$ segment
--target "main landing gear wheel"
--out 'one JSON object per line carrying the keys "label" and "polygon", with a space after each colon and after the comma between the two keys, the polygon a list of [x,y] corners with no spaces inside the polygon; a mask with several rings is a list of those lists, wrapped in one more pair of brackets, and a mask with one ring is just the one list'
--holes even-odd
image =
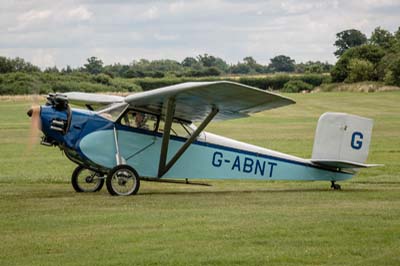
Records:
{"label": "main landing gear wheel", "polygon": [[104,178],[103,178],[97,173],[84,167],[79,165],[75,169],[72,174],[71,181],[73,187],[76,192],[95,192],[100,191],[104,184]]}
{"label": "main landing gear wheel", "polygon": [[106,186],[109,193],[114,196],[124,196],[133,195],[137,193],[139,189],[140,185],[140,181],[139,176],[133,168],[128,165],[119,165],[110,170],[106,180]]}
{"label": "main landing gear wheel", "polygon": [[331,181],[331,188],[335,190],[341,190],[341,186],[340,185],[335,183],[335,181]]}

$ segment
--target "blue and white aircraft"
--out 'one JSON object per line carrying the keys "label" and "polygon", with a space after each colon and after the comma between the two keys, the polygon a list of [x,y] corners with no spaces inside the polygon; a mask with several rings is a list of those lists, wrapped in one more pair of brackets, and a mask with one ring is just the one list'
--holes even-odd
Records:
{"label": "blue and white aircraft", "polygon": [[[319,120],[311,159],[305,159],[237,141],[203,131],[212,120],[224,120],[248,116],[253,113],[293,104],[293,100],[274,93],[232,82],[218,81],[216,82],[190,82],[133,94],[126,97],[74,92],[62,94],[49,94],[46,105],[33,107],[27,112],[34,122],[39,120],[43,134],[41,144],[49,146],[58,146],[70,160],[78,165],[74,171],[71,179],[73,187],[77,192],[95,192],[101,189],[105,181],[108,192],[112,195],[132,195],[138,192],[141,180],[155,181],[197,178],[216,179],[304,180],[330,180],[332,189],[340,189],[340,185],[334,182],[351,178],[359,168],[374,166],[366,163],[371,136],[373,120],[362,117],[340,113],[324,113]],[[86,107],[87,109],[71,108],[69,103]]]}

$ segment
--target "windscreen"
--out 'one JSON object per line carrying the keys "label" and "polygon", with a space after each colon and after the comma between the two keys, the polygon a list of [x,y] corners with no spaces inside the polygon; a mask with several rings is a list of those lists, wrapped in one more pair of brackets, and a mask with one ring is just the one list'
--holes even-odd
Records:
{"label": "windscreen", "polygon": [[124,103],[116,103],[118,104],[113,104],[109,105],[104,108],[99,110],[97,113],[101,116],[114,122],[117,120],[126,109],[128,106],[128,104]]}

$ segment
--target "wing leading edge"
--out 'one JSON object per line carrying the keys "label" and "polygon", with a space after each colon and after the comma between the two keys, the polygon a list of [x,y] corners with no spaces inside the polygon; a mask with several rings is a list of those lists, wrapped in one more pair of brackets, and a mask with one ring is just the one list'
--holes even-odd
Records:
{"label": "wing leading edge", "polygon": [[114,103],[124,102],[124,97],[111,95],[101,94],[88,93],[78,92],[68,92],[62,94],[66,95],[70,103],[80,106],[85,106],[87,107],[89,105],[95,107],[99,107],[107,105]]}
{"label": "wing leading edge", "polygon": [[190,121],[202,121],[211,112],[212,108],[218,108],[219,111],[214,120],[224,120],[248,116],[249,114],[280,107],[296,103],[292,99],[281,96],[277,94],[241,84],[233,82],[223,81],[217,81],[215,82],[188,82],[130,95],[125,98],[125,102],[129,103],[133,107],[143,109],[158,114],[165,113],[166,103],[170,98],[174,98],[175,102],[175,117]]}

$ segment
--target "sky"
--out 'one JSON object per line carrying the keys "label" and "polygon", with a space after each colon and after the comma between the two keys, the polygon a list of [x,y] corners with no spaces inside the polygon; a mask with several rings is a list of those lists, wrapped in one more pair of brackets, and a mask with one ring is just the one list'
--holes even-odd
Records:
{"label": "sky", "polygon": [[271,57],[283,54],[289,56],[297,62],[316,61],[327,61],[333,64],[337,59],[333,56],[336,33],[348,29],[355,28],[369,36],[374,29],[379,26],[392,32],[396,31],[400,25],[400,0],[334,0],[330,1],[304,0],[253,0],[243,1],[237,0],[169,1],[133,0],[79,0],[73,1],[55,0],[22,0],[18,1],[0,0],[0,56],[13,57],[21,57],[30,62],[43,68],[55,66],[62,68],[68,65],[75,67],[85,65],[87,57],[96,56],[106,64],[120,63],[125,64],[144,58],[151,60],[162,59],[173,59],[181,62],[185,57],[194,57],[205,53],[220,57],[229,63],[237,63],[247,56],[251,56],[260,64],[268,64]]}

